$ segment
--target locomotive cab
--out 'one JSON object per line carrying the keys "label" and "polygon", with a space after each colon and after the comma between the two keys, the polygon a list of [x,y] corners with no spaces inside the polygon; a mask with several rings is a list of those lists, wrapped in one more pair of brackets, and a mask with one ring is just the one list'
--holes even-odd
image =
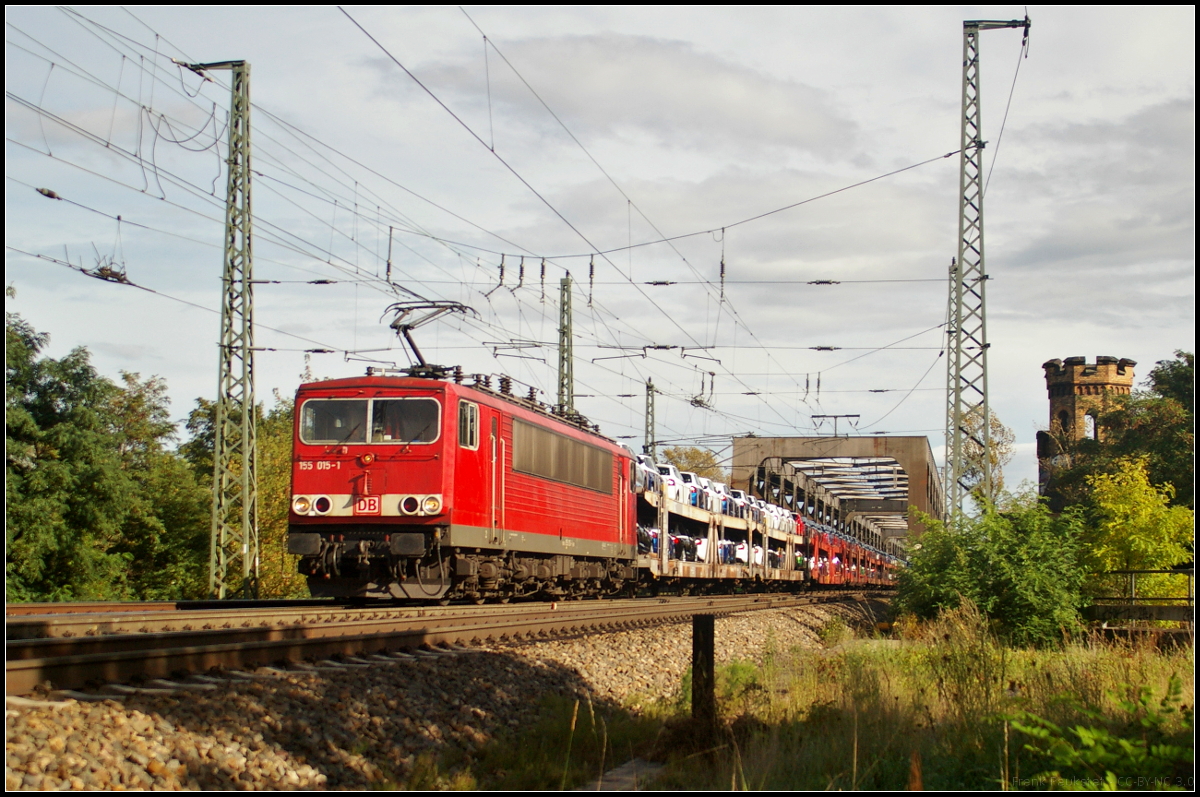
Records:
{"label": "locomotive cab", "polygon": [[[403,597],[407,591],[388,586],[411,579],[424,580],[415,563],[426,557],[442,536],[453,500],[452,483],[445,477],[451,464],[445,452],[457,433],[457,423],[447,417],[445,390],[436,381],[367,377],[302,385],[297,393],[288,551],[301,556],[300,571],[308,576],[313,596]],[[398,381],[419,383],[401,387]]]}

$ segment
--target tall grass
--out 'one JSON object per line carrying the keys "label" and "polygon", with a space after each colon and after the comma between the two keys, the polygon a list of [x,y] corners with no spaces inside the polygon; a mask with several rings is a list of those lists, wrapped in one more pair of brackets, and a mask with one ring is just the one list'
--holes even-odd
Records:
{"label": "tall grass", "polygon": [[[419,760],[411,773],[391,784],[402,788],[527,790],[572,789],[635,757],[667,762],[662,774],[647,786],[664,789],[981,789],[1046,788],[1045,773],[1096,778],[1115,766],[1120,776],[1169,773],[1184,778],[1167,785],[1188,785],[1192,742],[1190,718],[1194,697],[1194,653],[1190,647],[1160,652],[1149,642],[1105,642],[1097,637],[1051,649],[1019,649],[1000,644],[985,619],[969,602],[931,622],[899,621],[894,638],[856,638],[854,629],[838,620],[821,631],[825,650],[780,650],[773,644],[762,664],[734,660],[717,668],[717,690],[723,725],[716,744],[699,749],[697,739],[708,738],[690,720],[690,673],[685,673],[676,696],[658,701],[642,699],[623,706],[589,700],[583,693],[549,695],[542,701],[539,721],[504,735],[470,754],[449,751]],[[1148,755],[1099,755],[1074,729],[1117,748],[1117,739],[1130,740]],[[1177,697],[1162,701],[1171,689]]]}
{"label": "tall grass", "polygon": [[671,710],[669,705],[660,705],[649,711],[633,711],[608,703],[597,703],[586,697],[551,694],[541,701],[539,721],[515,732],[504,734],[471,755],[452,750],[443,751],[442,755],[421,760],[408,777],[398,779],[388,785],[409,790],[487,790],[516,791],[573,789],[600,778],[606,771],[637,757],[645,757],[654,749],[655,740]]}
{"label": "tall grass", "polygon": [[[1146,686],[1157,696],[1165,695],[1173,673],[1182,680],[1183,702],[1190,707],[1194,693],[1194,655],[1190,648],[1163,653],[1148,644],[1086,642],[1052,650],[1010,649],[995,641],[984,618],[969,603],[927,625],[909,625],[907,639],[857,640],[823,651],[795,651],[775,657],[759,669],[753,701],[732,693],[722,696],[728,723],[725,747],[670,767],[656,785],[671,789],[730,788],[769,789],[994,789],[1036,785],[1029,777],[1052,768],[1046,755],[1025,749],[1034,739],[1013,728],[1010,717],[1036,715],[1058,727],[1099,726],[1116,735],[1145,733],[1136,706]],[[1163,720],[1166,739],[1192,746],[1189,721],[1178,712]],[[684,760],[682,751],[665,751],[669,760]],[[740,683],[749,679],[741,663]]]}

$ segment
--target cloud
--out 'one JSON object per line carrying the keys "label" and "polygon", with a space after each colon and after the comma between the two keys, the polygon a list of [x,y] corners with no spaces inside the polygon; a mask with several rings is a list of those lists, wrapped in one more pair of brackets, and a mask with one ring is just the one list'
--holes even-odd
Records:
{"label": "cloud", "polygon": [[[789,79],[775,77],[704,52],[688,42],[607,32],[588,35],[529,38],[505,44],[506,55],[561,119],[578,135],[586,129],[589,145],[601,137],[650,137],[666,147],[738,148],[779,147],[826,155],[845,154],[854,142],[857,126],[837,109],[829,92]],[[499,128],[514,125],[546,129],[555,124],[528,89],[493,53],[490,60],[491,99]],[[458,105],[487,106],[487,90],[479,63],[443,63],[416,69],[419,78],[436,92],[454,92]],[[372,59],[378,70],[392,80],[397,79],[394,63]],[[514,134],[509,128],[503,135],[511,140]]]}
{"label": "cloud", "polygon": [[[721,232],[696,235],[672,242],[684,255],[713,273],[723,251],[741,278],[849,278],[870,276],[941,276],[948,259],[931,262],[928,254],[953,242],[954,222],[952,208],[925,179],[903,175],[769,216],[727,230],[726,247],[721,246]],[[603,249],[623,246],[630,237],[635,243],[658,240],[661,235],[638,214],[643,209],[664,236],[672,236],[721,226],[839,188],[862,178],[856,173],[825,174],[809,170],[787,169],[755,170],[729,166],[695,179],[633,177],[622,184],[638,206],[632,209],[612,201],[612,190],[602,178],[578,182],[551,194],[551,202]],[[580,251],[581,243],[557,219],[547,219],[503,231],[514,240],[557,241],[561,251]],[[663,243],[637,247],[631,256],[636,265],[673,269],[682,265],[672,248]],[[950,168],[928,174],[947,185],[953,178]],[[610,256],[624,269],[629,255],[621,251]]]}
{"label": "cloud", "polygon": [[136,362],[147,360],[159,360],[163,359],[158,349],[152,346],[124,343],[101,341],[88,344],[90,348],[99,354],[106,355],[116,360]]}
{"label": "cloud", "polygon": [[997,297],[1006,294],[1012,317],[1066,320],[1083,317],[1101,325],[1147,328],[1194,317],[1194,151],[1195,145],[1194,96],[1156,101],[1120,118],[1083,122],[1041,123],[1016,132],[1014,141],[1027,151],[1007,154],[1022,161],[1023,168],[1004,174],[989,198],[989,218],[1000,221],[989,225],[989,272],[999,280]]}

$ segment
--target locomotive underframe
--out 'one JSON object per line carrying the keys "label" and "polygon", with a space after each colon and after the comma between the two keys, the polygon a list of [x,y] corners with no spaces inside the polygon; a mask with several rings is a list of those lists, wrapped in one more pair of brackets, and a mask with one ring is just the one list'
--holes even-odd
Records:
{"label": "locomotive underframe", "polygon": [[[633,593],[637,585],[637,569],[630,556],[565,554],[533,550],[516,550],[468,544],[477,541],[478,534],[467,527],[437,527],[367,530],[360,527],[342,528],[330,526],[315,532],[311,527],[292,527],[289,536],[289,552],[300,555],[299,571],[307,577],[313,597],[396,598],[426,600],[503,600],[535,596],[558,598],[616,596]],[[536,540],[542,547],[559,546],[606,549],[631,547],[566,539]],[[524,537],[541,537],[545,535],[520,535]]]}

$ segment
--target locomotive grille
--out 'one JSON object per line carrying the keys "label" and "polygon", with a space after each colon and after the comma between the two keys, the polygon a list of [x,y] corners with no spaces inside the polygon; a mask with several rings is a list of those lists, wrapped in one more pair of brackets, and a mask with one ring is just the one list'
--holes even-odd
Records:
{"label": "locomotive grille", "polygon": [[582,487],[611,495],[613,487],[613,464],[612,453],[538,426],[514,419],[513,424],[513,470]]}

